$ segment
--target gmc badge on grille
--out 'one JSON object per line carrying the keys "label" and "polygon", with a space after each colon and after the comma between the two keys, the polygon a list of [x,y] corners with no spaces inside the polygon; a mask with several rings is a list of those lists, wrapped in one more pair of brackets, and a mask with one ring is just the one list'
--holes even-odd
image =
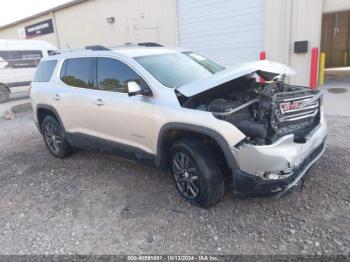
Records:
{"label": "gmc badge on grille", "polygon": [[288,102],[280,103],[280,107],[282,112],[285,113],[283,112],[299,109],[301,106],[301,101],[291,101],[293,102]]}

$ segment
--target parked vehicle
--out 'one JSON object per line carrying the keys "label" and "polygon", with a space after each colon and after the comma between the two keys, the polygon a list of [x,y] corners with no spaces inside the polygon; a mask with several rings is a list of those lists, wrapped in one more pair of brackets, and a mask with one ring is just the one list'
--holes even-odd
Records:
{"label": "parked vehicle", "polygon": [[9,97],[10,93],[28,92],[29,85],[34,75],[36,68],[39,63],[41,58],[46,57],[51,54],[56,53],[57,48],[45,41],[29,40],[0,40],[0,102],[6,101]]}
{"label": "parked vehicle", "polygon": [[[172,173],[176,187],[182,197],[202,207],[208,207],[217,204],[223,197],[225,188],[231,179],[234,193],[242,195],[273,194],[283,194],[298,183],[324,152],[327,130],[322,111],[322,95],[320,91],[284,83],[282,77],[295,72],[285,65],[267,61],[239,64],[229,69],[191,51],[156,47],[131,47],[110,51],[90,51],[69,52],[45,58],[41,61],[34,78],[30,94],[34,112],[34,118],[48,149],[54,157],[63,158],[69,155],[73,147],[112,152],[138,161],[147,162]],[[255,80],[260,76],[268,82],[262,83]]]}

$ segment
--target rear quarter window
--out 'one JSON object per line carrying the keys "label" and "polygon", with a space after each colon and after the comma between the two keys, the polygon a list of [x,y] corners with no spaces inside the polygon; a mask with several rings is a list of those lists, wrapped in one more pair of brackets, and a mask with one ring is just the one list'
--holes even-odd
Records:
{"label": "rear quarter window", "polygon": [[34,76],[33,82],[47,82],[51,80],[52,75],[57,63],[57,60],[50,60],[48,61],[44,61],[40,62],[38,67]]}

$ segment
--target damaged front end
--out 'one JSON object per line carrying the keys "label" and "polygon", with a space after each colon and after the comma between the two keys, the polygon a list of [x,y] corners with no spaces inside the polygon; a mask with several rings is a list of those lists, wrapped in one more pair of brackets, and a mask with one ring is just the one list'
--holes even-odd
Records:
{"label": "damaged front end", "polygon": [[309,132],[315,128],[320,122],[321,92],[316,90],[312,90],[301,87],[288,85],[282,82],[277,82],[267,85],[260,85],[255,83],[256,87],[236,99],[232,99],[227,100],[223,98],[213,100],[209,105],[208,108],[216,118],[233,123],[240,131],[246,135],[246,140],[241,142],[257,145],[268,145],[273,143],[281,137],[290,134],[294,134],[294,138],[296,142],[303,142]]}
{"label": "damaged front end", "polygon": [[[214,85],[215,81],[208,81],[207,89],[202,82],[202,86],[197,88],[183,87],[177,90],[180,103],[184,107],[211,112],[216,118],[231,123],[245,135],[245,139],[231,149],[236,161],[237,169],[233,170],[234,188],[237,193],[248,195],[283,192],[297,184],[310,168],[320,157],[324,152],[327,129],[322,113],[322,91],[286,84],[281,78],[286,75],[294,72],[287,67],[276,63],[266,62],[256,62],[252,64],[245,64],[245,69],[236,69],[235,77],[230,80],[227,76],[217,76],[218,85]],[[263,84],[256,81],[257,75],[269,81]],[[187,93],[192,96],[187,97],[183,94]]]}

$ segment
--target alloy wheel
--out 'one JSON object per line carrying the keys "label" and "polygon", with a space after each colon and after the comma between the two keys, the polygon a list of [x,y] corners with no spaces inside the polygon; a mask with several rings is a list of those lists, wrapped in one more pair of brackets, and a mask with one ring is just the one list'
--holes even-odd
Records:
{"label": "alloy wheel", "polygon": [[62,147],[62,139],[60,131],[55,125],[51,123],[47,123],[45,126],[44,131],[45,141],[46,139],[47,144],[50,149],[54,154],[58,154],[60,151]]}
{"label": "alloy wheel", "polygon": [[198,196],[200,189],[200,183],[198,174],[194,164],[193,164],[191,159],[186,153],[182,152],[176,152],[173,158],[172,167],[174,178],[179,191],[188,199],[194,199]]}

